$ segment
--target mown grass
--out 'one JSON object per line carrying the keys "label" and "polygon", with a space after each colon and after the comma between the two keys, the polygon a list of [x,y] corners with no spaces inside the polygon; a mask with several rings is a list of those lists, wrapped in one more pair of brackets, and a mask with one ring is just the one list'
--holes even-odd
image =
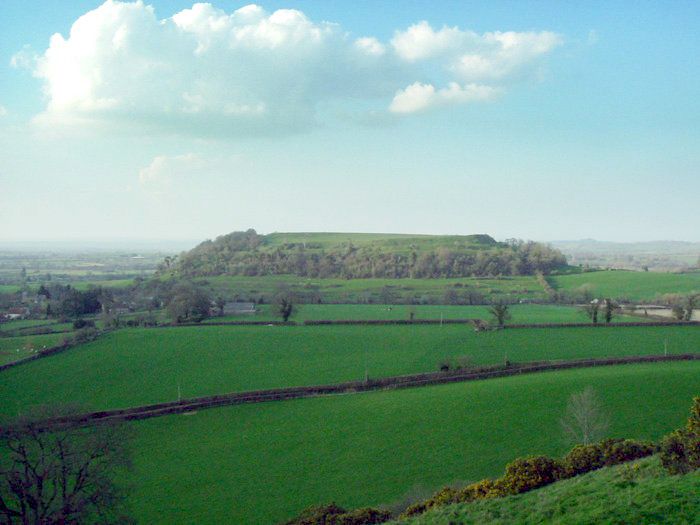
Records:
{"label": "mown grass", "polygon": [[700,292],[700,272],[676,273],[642,272],[619,270],[603,271],[587,272],[576,274],[553,276],[550,279],[558,289],[572,292],[587,289],[596,297],[608,297],[638,301],[652,301],[662,295],[667,294],[683,294]]}
{"label": "mown grass", "polygon": [[443,361],[465,357],[471,365],[501,364],[507,359],[512,362],[650,354],[673,353],[697,352],[700,348],[700,328],[695,326],[655,327],[520,329],[477,333],[468,325],[421,325],[415,326],[222,326],[143,329],[126,329],[110,333],[95,341],[1,373],[0,397],[13,402],[0,407],[0,413],[23,406],[60,400],[81,403],[96,409],[114,408],[176,400],[178,389],[185,398],[229,392],[363,380],[366,371],[371,378],[436,371]]}
{"label": "mown grass", "polygon": [[[491,320],[492,316],[489,312],[489,307],[484,305],[465,306],[453,305],[369,305],[347,304],[301,304],[291,319],[298,322],[308,320],[337,320],[341,319],[354,320],[380,319],[401,320],[408,320],[412,312],[417,319],[476,319]],[[516,324],[557,323],[584,323],[590,321],[582,309],[570,306],[535,304],[522,304],[509,307],[513,318],[508,322]],[[270,305],[257,305],[258,313],[209,318],[205,323],[211,323],[224,321],[269,320],[281,320]],[[624,315],[616,315],[614,322],[636,322],[645,321],[643,317]]]}
{"label": "mown grass", "polygon": [[560,438],[559,421],[571,393],[590,385],[597,391],[611,417],[610,436],[655,440],[684,423],[692,395],[700,392],[700,362],[682,362],[583,369],[429,387],[211,409],[188,415],[171,416],[132,423],[136,438],[131,504],[140,523],[277,523],[292,516],[307,506],[334,501],[348,508],[391,503],[419,485],[430,491],[455,481],[468,482],[501,475],[504,465],[516,457],[531,454],[563,455],[568,448]]}
{"label": "mown grass", "polygon": [[520,495],[440,508],[413,519],[395,522],[407,525],[488,524],[494,525],[550,523],[554,524],[589,523],[617,523],[690,524],[697,523],[700,515],[700,470],[684,476],[671,476],[662,468],[658,457],[651,457],[628,464],[607,468],[568,480],[562,481],[541,489]]}

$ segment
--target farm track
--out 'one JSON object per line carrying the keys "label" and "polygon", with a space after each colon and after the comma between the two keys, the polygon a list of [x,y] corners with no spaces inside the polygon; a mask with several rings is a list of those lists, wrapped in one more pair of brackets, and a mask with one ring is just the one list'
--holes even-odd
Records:
{"label": "farm track", "polygon": [[347,382],[335,384],[230,393],[121,409],[94,412],[47,421],[47,426],[62,425],[88,425],[100,422],[138,420],[174,414],[180,414],[210,408],[233,405],[277,401],[401,388],[409,388],[459,382],[481,380],[548,371],[605,366],[672,361],[687,361],[700,360],[700,354],[678,354],[670,355],[636,356],[601,359],[588,359],[552,362],[538,362],[506,367],[473,369],[468,371],[440,372],[398,376],[366,381]]}

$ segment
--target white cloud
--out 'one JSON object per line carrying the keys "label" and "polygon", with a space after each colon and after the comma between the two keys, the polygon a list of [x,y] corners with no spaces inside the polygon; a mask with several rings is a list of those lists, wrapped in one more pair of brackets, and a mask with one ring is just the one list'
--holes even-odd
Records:
{"label": "white cloud", "polygon": [[464,32],[455,27],[450,28],[444,27],[438,31],[434,30],[425,20],[411,26],[404,31],[397,31],[391,41],[392,45],[398,56],[407,61],[414,61],[426,59],[444,53],[457,50],[464,45],[465,41],[477,36],[471,32]]}
{"label": "white cloud", "polygon": [[[435,30],[424,21],[396,33],[388,46],[372,36],[354,38],[334,23],[312,21],[299,10],[283,9],[270,13],[253,4],[228,13],[207,3],[199,3],[159,21],[153,8],[140,1],[131,3],[110,0],[76,20],[67,37],[55,33],[47,50],[37,57],[27,48],[11,59],[15,67],[30,67],[42,81],[48,103],[38,122],[53,126],[74,124],[131,125],[199,135],[254,134],[280,134],[296,132],[314,126],[318,105],[329,100],[357,99],[374,100],[395,112],[414,112],[399,108],[428,108],[488,99],[483,93],[503,88],[510,77],[525,70],[557,45],[561,39],[553,33],[488,33],[481,35],[454,27]],[[425,86],[448,85],[428,95]],[[432,102],[419,104],[421,95]]]}
{"label": "white cloud", "polygon": [[3,117],[7,115],[7,110],[4,106],[0,105],[0,117]]}
{"label": "white cloud", "polygon": [[242,157],[238,155],[210,157],[206,157],[193,153],[188,153],[177,155],[159,155],[153,158],[151,162],[138,172],[138,186],[147,193],[154,195],[163,195],[182,186],[201,183],[206,179],[217,176],[228,177],[234,172],[242,170],[243,162]]}
{"label": "white cloud", "polygon": [[499,89],[490,86],[471,84],[461,86],[455,82],[451,82],[447,88],[437,89],[431,84],[423,84],[416,82],[395,94],[389,108],[391,112],[398,114],[406,114],[415,113],[442,106],[448,105],[490,100],[499,94]]}

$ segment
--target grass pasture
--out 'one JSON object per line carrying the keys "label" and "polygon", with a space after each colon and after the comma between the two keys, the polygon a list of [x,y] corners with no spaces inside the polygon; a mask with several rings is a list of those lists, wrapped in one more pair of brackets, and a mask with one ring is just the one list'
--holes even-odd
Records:
{"label": "grass pasture", "polygon": [[582,369],[429,387],[211,409],[188,415],[171,416],[132,423],[136,434],[132,508],[141,523],[231,523],[248,524],[279,523],[309,505],[334,501],[350,508],[391,503],[418,485],[433,490],[455,481],[468,482],[501,474],[506,463],[519,456],[534,454],[562,455],[567,449],[560,437],[559,420],[569,395],[589,385],[595,387],[612,419],[609,435],[654,440],[684,423],[692,396],[700,392],[700,362],[683,362]]}
{"label": "grass pasture", "polygon": [[[32,355],[37,351],[60,344],[63,340],[66,334],[58,333],[47,334],[13,337],[4,337],[0,338],[0,366]],[[2,384],[0,381],[0,390],[3,390]]]}
{"label": "grass pasture", "polygon": [[659,296],[666,294],[677,294],[700,293],[700,272],[675,273],[645,272],[618,270],[598,271],[555,276],[549,278],[557,289],[572,292],[587,288],[594,296],[603,297],[609,297],[640,302],[646,301],[650,302]]}
{"label": "grass pasture", "polygon": [[443,360],[466,357],[472,365],[501,364],[506,358],[512,362],[621,356],[663,353],[665,345],[670,353],[697,352],[700,348],[700,326],[590,328],[520,329],[476,333],[467,325],[430,325],[396,326],[224,326],[139,329],[125,329],[110,333],[97,340],[50,357],[1,372],[0,397],[13,401],[0,407],[0,413],[12,412],[17,406],[64,401],[79,403],[95,409],[109,409],[176,400],[178,388],[184,398],[239,391],[333,383],[364,379],[366,369],[371,378],[436,371]]}
{"label": "grass pasture", "polygon": [[421,301],[442,302],[446,289],[453,288],[458,292],[471,289],[490,299],[509,297],[520,299],[546,299],[546,294],[534,276],[518,276],[495,278],[446,278],[424,279],[329,279],[308,278],[291,275],[272,275],[260,277],[234,276],[218,276],[199,279],[196,281],[209,287],[215,295],[250,297],[262,297],[267,301],[272,299],[280,286],[284,285],[303,296],[321,296],[326,303],[380,303],[382,290],[390,286],[391,292],[396,299],[407,303],[414,299]]}

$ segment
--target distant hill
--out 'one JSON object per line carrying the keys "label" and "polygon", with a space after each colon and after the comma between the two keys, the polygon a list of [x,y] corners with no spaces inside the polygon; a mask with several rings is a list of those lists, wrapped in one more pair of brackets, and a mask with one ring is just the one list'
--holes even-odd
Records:
{"label": "distant hill", "polygon": [[498,242],[486,234],[457,236],[357,233],[274,233],[261,236],[253,229],[242,232],[235,232],[202,242],[192,250],[182,253],[174,263],[168,259],[161,267],[161,272],[172,271],[183,277],[226,275],[293,275],[326,278],[426,278],[513,275],[530,275],[541,272],[546,274],[567,268],[563,253],[544,244],[518,241]]}
{"label": "distant hill", "polygon": [[646,269],[661,271],[676,271],[700,266],[700,243],[679,241],[657,241],[625,243],[601,241],[590,239],[577,240],[554,241],[550,244],[565,254],[570,264],[606,267],[621,269]]}

